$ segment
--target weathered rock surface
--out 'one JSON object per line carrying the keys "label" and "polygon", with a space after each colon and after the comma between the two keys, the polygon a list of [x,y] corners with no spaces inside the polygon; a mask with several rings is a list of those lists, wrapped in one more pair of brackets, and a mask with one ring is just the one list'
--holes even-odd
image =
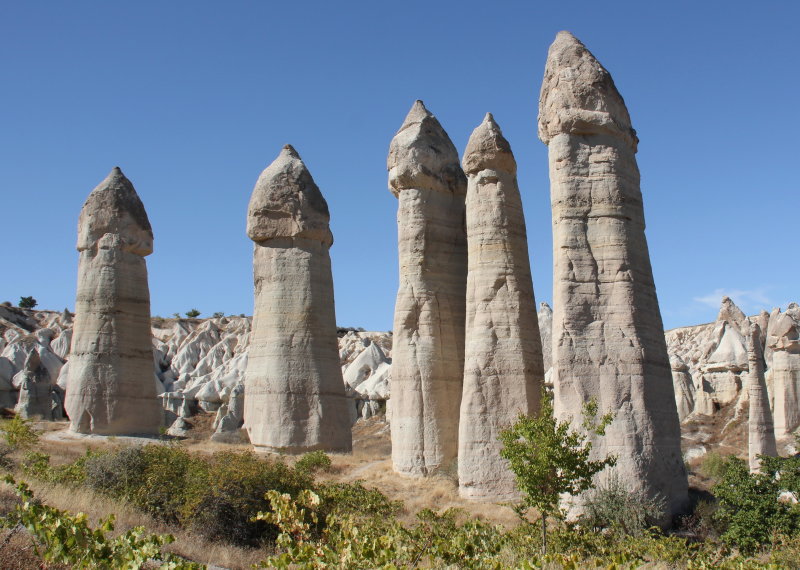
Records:
{"label": "weathered rock surface", "polygon": [[528,253],[526,227],[516,175],[516,164],[509,144],[491,115],[487,114],[482,124],[473,131],[463,157],[463,168],[468,177],[466,204],[466,220],[468,255],[464,381],[460,412],[458,462],[459,492],[465,498],[501,501],[514,499],[518,494],[514,475],[501,455],[500,431],[514,423],[520,414],[537,414],[544,378],[541,343]]}
{"label": "weathered rock surface", "polygon": [[65,404],[72,430],[82,433],[109,435],[140,433],[157,433],[161,423],[161,411],[153,376],[154,367],[151,342],[149,294],[145,257],[153,252],[153,233],[143,206],[131,183],[118,168],[114,168],[107,178],[91,192],[82,209],[79,220],[77,248],[80,254],[76,311],[70,355],[69,381]]}
{"label": "weathered rock surface", "polygon": [[687,479],[680,447],[680,428],[669,361],[644,230],[644,217],[636,155],[638,140],[623,100],[608,72],[577,39],[567,32],[560,32],[549,50],[540,99],[539,138],[548,145],[553,216],[554,248],[553,378],[556,416],[580,422],[579,413],[584,403],[594,397],[602,411],[616,414],[604,437],[596,440],[594,451],[596,456],[617,455],[616,473],[627,489],[664,497],[670,514],[683,509],[687,499]]}
{"label": "weathered rock surface", "polygon": [[771,352],[771,371],[775,434],[778,439],[789,439],[800,425],[800,306],[792,302],[784,313],[779,313],[770,316],[766,337],[766,342]]}
{"label": "weathered rock surface", "polygon": [[420,101],[416,101],[391,143],[387,163],[390,190],[398,199],[399,288],[395,307],[391,385],[391,430],[393,467],[400,473],[416,476],[424,476],[453,465],[458,449],[458,423],[463,378],[466,274],[467,259],[464,217],[466,182],[455,147],[438,121]]}
{"label": "weathered rock surface", "polygon": [[287,145],[276,160],[263,171],[255,186],[248,209],[247,234],[254,242],[255,309],[245,381],[244,423],[255,449],[294,452],[317,449],[347,451],[351,449],[350,417],[338,355],[333,288],[329,251],[333,238],[329,228],[329,216],[327,204],[305,165],[292,147]]}
{"label": "weathered rock surface", "polygon": [[758,324],[752,323],[745,331],[749,365],[748,380],[749,411],[748,416],[748,446],[749,464],[751,471],[758,471],[760,467],[760,461],[759,456],[777,456],[777,449],[774,426],[764,374],[764,364],[761,343],[761,332]]}

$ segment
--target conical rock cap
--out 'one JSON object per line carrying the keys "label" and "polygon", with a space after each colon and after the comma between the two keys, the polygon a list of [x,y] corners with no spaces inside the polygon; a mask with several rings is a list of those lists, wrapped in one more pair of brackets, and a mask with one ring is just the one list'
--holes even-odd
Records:
{"label": "conical rock cap", "polygon": [[560,134],[590,135],[595,134],[606,134],[621,138],[627,142],[636,150],[638,140],[623,99],[619,93],[610,74],[583,44],[569,32],[561,31],[549,49],[540,96],[538,133],[541,140],[547,145],[553,136]]}
{"label": "conical rock cap", "polygon": [[460,165],[457,150],[437,119],[425,107],[422,101],[417,99],[391,143],[387,163],[389,174],[389,188],[396,197],[403,189],[425,189],[462,195],[466,195],[466,179]]}
{"label": "conical rock cap", "polygon": [[123,249],[141,256],[149,255],[153,250],[153,232],[147,215],[143,205],[131,182],[124,175],[119,167],[114,167],[110,173],[90,194],[84,204],[79,216],[77,249],[81,251],[93,248],[104,235],[111,234],[118,236]]}
{"label": "conical rock cap", "polygon": [[285,145],[278,156],[260,175],[252,193],[248,208],[247,227],[247,234],[253,241],[260,242],[274,238],[299,237],[321,241],[330,246],[333,242],[333,237],[329,228],[329,212],[327,204],[306,166],[295,149],[290,145]]}
{"label": "conical rock cap", "polygon": [[483,121],[472,133],[464,153],[463,162],[463,168],[466,174],[473,174],[485,169],[490,169],[508,172],[512,174],[516,174],[516,163],[512,153],[510,145],[504,137],[500,128],[495,121],[491,113],[487,113]]}

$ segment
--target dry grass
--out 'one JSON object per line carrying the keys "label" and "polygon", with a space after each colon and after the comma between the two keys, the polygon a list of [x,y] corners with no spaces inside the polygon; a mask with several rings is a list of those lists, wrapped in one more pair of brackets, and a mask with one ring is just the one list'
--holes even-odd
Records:
{"label": "dry grass", "polygon": [[[439,476],[421,479],[402,476],[393,471],[391,463],[391,448],[389,427],[381,417],[357,422],[353,430],[353,452],[349,454],[331,454],[332,469],[319,475],[320,479],[335,482],[363,481],[365,486],[377,489],[393,500],[400,500],[404,506],[399,518],[405,523],[416,522],[416,513],[425,508],[441,511],[450,508],[462,509],[468,515],[510,528],[518,525],[518,520],[511,508],[492,503],[465,500],[459,496],[455,468]],[[56,486],[30,481],[33,491],[44,501],[58,508],[72,512],[84,512],[94,521],[115,513],[117,532],[123,532],[135,526],[144,526],[149,532],[173,534],[177,539],[167,550],[191,560],[232,569],[249,568],[267,555],[266,549],[249,549],[206,540],[181,528],[171,527],[125,504],[97,494],[89,490]],[[89,449],[103,449],[142,443],[132,438],[68,439],[57,433],[44,433],[37,450],[50,454],[53,465],[74,461]],[[245,443],[233,445],[208,440],[213,414],[199,414],[191,419],[194,434],[179,443],[191,452],[209,454],[224,450],[250,450],[251,446]],[[59,432],[68,428],[65,422],[41,422],[36,427],[43,432]],[[5,503],[4,493],[0,491],[0,511]],[[297,457],[286,456],[287,462],[292,463]],[[13,567],[4,565],[0,557],[0,568]]]}
{"label": "dry grass", "polygon": [[[149,533],[172,534],[176,539],[174,543],[166,547],[165,550],[193,561],[221,566],[234,570],[250,568],[268,554],[264,549],[245,548],[223,543],[209,541],[185,530],[162,523],[128,505],[113,500],[86,489],[44,484],[34,480],[28,482],[36,496],[47,504],[73,513],[82,512],[86,513],[93,524],[113,513],[115,517],[115,536],[137,526],[144,526]],[[4,501],[5,492],[0,494],[0,506]],[[5,485],[5,491],[10,488]],[[7,568],[3,564],[0,568]]]}

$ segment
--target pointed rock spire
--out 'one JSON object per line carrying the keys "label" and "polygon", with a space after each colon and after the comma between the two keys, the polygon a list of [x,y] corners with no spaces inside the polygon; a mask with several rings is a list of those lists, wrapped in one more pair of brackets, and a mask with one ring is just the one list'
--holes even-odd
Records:
{"label": "pointed rock spire", "polygon": [[466,180],[460,165],[457,150],[435,116],[429,112],[421,101],[417,100],[407,115],[404,122],[391,142],[387,163],[389,174],[389,188],[396,197],[404,189],[432,190],[463,195],[466,191]]}
{"label": "pointed rock spire", "polygon": [[460,413],[458,467],[460,495],[468,498],[501,501],[518,497],[514,476],[501,456],[500,432],[523,415],[538,414],[544,378],[542,348],[531,274],[522,202],[515,174],[516,166],[510,147],[491,115],[487,114],[483,122],[473,132],[464,155],[464,167],[469,175],[466,202],[466,222],[468,250],[464,382]]}
{"label": "pointed rock spire", "polygon": [[459,410],[463,378],[466,271],[467,259],[464,217],[466,182],[455,147],[435,117],[417,100],[391,143],[387,162],[390,190],[398,199],[398,238],[400,281],[395,308],[391,384],[391,417],[392,457],[394,469],[407,475],[424,476],[452,466],[457,454]]}
{"label": "pointed rock spire", "polygon": [[253,190],[248,208],[247,233],[252,240],[258,242],[281,237],[301,237],[321,241],[329,246],[334,242],[329,227],[330,216],[327,204],[304,162],[294,148],[287,144],[282,149],[278,156],[260,175]]}
{"label": "pointed rock spire", "polygon": [[619,93],[610,74],[584,45],[568,31],[558,33],[548,53],[539,103],[539,137],[546,145],[557,134],[605,134],[621,138],[636,151],[638,140],[623,99]]}
{"label": "pointed rock spire", "polygon": [[77,250],[82,251],[96,246],[97,242],[107,234],[114,234],[118,235],[126,250],[141,256],[147,256],[153,252],[153,232],[143,205],[131,182],[124,175],[119,167],[114,167],[109,174],[89,195],[83,206],[79,217]]}
{"label": "pointed rock spire", "polygon": [[[253,264],[255,299],[243,405],[244,425],[256,450],[267,451],[298,452],[318,449],[348,452],[351,448],[350,416],[338,353],[333,288],[329,249],[332,242],[327,204],[310,173],[294,148],[286,144],[274,162],[264,170],[256,183],[248,208],[247,234],[254,241]],[[234,414],[230,421],[238,426],[238,415]]]}
{"label": "pointed rock spire", "polygon": [[[608,72],[576,38],[564,31],[557,36],[548,53],[539,109],[539,137],[548,145],[553,219],[554,270],[553,355],[554,412],[558,418],[579,422],[578,412],[588,400],[596,399],[603,411],[616,414],[604,437],[594,441],[595,457],[617,454],[616,474],[625,487],[651,497],[661,494],[667,502],[668,513],[660,523],[669,524],[670,515],[680,512],[686,504],[688,485],[681,452],[680,427],[669,360],[644,229],[644,217],[638,169],[635,158],[637,140],[625,104]],[[584,498],[577,496],[572,515],[580,512]]]}
{"label": "pointed rock spire", "polygon": [[91,192],[80,213],[77,246],[80,253],[73,333],[69,359],[69,372],[65,406],[73,431],[105,435],[146,434],[157,433],[161,423],[161,406],[157,399],[150,322],[149,291],[145,256],[153,252],[153,234],[144,207],[131,183],[116,166],[106,179]]}
{"label": "pointed rock spire", "polygon": [[760,327],[746,319],[745,337],[749,363],[748,384],[749,413],[748,418],[748,439],[749,461],[750,471],[755,472],[760,469],[760,455],[773,457],[777,456],[777,448],[773,417],[770,405],[770,401],[765,379]]}
{"label": "pointed rock spire", "polygon": [[510,145],[504,137],[500,128],[495,121],[491,113],[487,113],[482,123],[475,129],[471,135],[464,153],[463,164],[464,172],[469,175],[488,168],[507,172],[512,175],[516,174],[516,163],[511,150]]}

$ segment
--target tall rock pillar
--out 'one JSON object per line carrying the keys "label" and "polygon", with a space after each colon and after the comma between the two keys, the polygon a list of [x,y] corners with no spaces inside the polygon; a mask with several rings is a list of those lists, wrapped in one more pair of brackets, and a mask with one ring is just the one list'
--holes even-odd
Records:
{"label": "tall rock pillar", "polygon": [[680,431],[668,355],[647,246],[639,173],[635,157],[638,141],[623,100],[609,74],[580,41],[567,32],[560,32],[549,50],[539,104],[539,138],[548,145],[554,241],[553,379],[555,415],[580,422],[580,410],[586,401],[595,398],[602,413],[613,412],[615,416],[604,437],[595,438],[594,456],[617,455],[616,472],[628,490],[663,496],[671,513],[681,510],[687,498],[687,479],[680,448]]}
{"label": "tall rock pillar", "polygon": [[800,425],[800,308],[796,303],[791,303],[784,314],[779,312],[770,320],[767,336],[767,347],[772,353],[772,361],[771,370],[773,382],[772,388],[774,404],[774,424],[776,439],[781,440],[789,440]]}
{"label": "tall rock pillar", "polygon": [[254,188],[248,208],[247,234],[254,242],[254,270],[255,304],[247,368],[245,374],[244,425],[256,450],[294,452],[313,450],[347,451],[351,449],[350,417],[338,355],[333,288],[329,249],[334,240],[329,227],[329,207],[307,168],[293,148],[287,144],[275,161],[262,172]]}
{"label": "tall rock pillar", "polygon": [[499,440],[500,431],[514,423],[519,415],[537,413],[544,380],[542,349],[531,274],[523,209],[516,177],[516,164],[509,145],[491,114],[487,114],[482,124],[473,131],[463,156],[463,168],[468,177],[466,216],[468,259],[464,380],[459,428],[458,473],[461,497],[496,501],[510,500],[517,496],[515,477],[499,454],[502,445]]}
{"label": "tall rock pillar", "polygon": [[153,233],[145,210],[132,184],[118,168],[114,168],[107,178],[90,193],[79,215],[77,248],[80,253],[75,317],[69,361],[69,381],[66,394],[65,405],[72,431],[104,435],[155,434],[161,425],[161,408],[155,385],[148,281],[145,257],[153,252]]}
{"label": "tall rock pillar", "polygon": [[745,337],[749,362],[748,383],[749,410],[748,417],[748,442],[750,471],[757,472],[760,467],[759,455],[777,457],[777,448],[773,420],[767,388],[765,380],[763,355],[761,347],[761,330],[759,325],[752,323],[746,333]]}
{"label": "tall rock pillar", "polygon": [[398,199],[399,288],[395,307],[391,385],[391,430],[393,466],[396,471],[409,475],[424,476],[452,465],[457,456],[459,411],[463,379],[465,299],[467,258],[464,219],[466,179],[460,166],[457,151],[438,120],[417,100],[392,141],[387,162],[390,190]]}

